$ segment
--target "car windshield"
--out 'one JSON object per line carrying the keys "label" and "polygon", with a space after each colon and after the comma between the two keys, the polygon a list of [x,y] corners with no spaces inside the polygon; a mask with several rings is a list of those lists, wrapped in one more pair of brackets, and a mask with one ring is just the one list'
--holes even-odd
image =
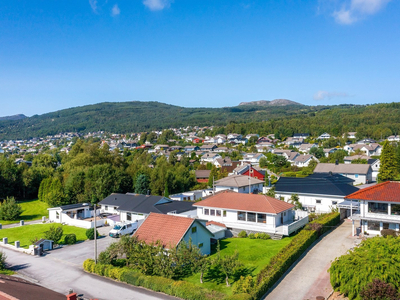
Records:
{"label": "car windshield", "polygon": [[120,230],[121,228],[121,226],[119,225],[115,225],[113,229],[116,230]]}

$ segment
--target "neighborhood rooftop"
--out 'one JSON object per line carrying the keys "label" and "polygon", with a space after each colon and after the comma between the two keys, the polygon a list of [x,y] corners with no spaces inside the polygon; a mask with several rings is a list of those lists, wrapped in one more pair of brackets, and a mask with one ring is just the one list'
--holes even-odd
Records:
{"label": "neighborhood rooftop", "polygon": [[221,186],[238,187],[248,186],[249,184],[249,180],[251,185],[255,184],[264,183],[264,181],[252,177],[240,175],[233,175],[221,179],[216,181],[215,185]]}
{"label": "neighborhood rooftop", "polygon": [[330,173],[328,172],[336,173],[357,174],[365,174],[369,172],[370,166],[369,164],[345,164],[325,163],[319,163],[314,170],[314,173]]}
{"label": "neighborhood rooftop", "polygon": [[345,199],[354,200],[380,201],[389,202],[400,202],[400,182],[387,181],[358,191],[351,194],[345,197]]}

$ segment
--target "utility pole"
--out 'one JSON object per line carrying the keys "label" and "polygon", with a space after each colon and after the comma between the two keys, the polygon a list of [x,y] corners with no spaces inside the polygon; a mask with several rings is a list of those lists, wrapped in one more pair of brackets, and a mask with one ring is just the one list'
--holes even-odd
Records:
{"label": "utility pole", "polygon": [[96,220],[97,204],[94,204],[94,259],[96,265],[97,263],[97,233]]}

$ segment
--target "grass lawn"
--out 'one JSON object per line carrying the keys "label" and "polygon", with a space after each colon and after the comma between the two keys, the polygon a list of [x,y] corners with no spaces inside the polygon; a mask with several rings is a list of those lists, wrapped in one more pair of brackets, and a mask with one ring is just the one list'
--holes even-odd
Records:
{"label": "grass lawn", "polygon": [[[281,240],[266,240],[243,238],[228,238],[220,241],[221,256],[234,254],[235,250],[237,250],[239,254],[239,260],[244,265],[246,274],[254,276],[258,274],[269,262],[271,258],[275,255],[285,246],[291,241],[293,237],[286,237]],[[226,288],[224,275],[220,274],[215,270],[211,269],[210,273],[204,275],[203,284],[200,283],[200,272],[189,277],[182,279],[184,280],[212,290],[216,290],[228,294],[232,294],[232,289],[227,287]],[[209,259],[212,259],[216,252],[215,247]],[[232,279],[229,280],[232,284]]]}
{"label": "grass lawn", "polygon": [[44,216],[48,217],[48,209],[47,211],[48,206],[47,204],[41,201],[37,200],[31,200],[27,201],[22,201],[17,203],[21,205],[23,211],[19,219],[15,221],[1,220],[0,219],[0,224],[5,225],[7,224],[18,223],[20,220],[29,221],[41,219],[43,215]]}
{"label": "grass lawn", "polygon": [[[2,229],[0,231],[0,237],[1,241],[6,236],[8,239],[8,243],[11,244],[18,240],[20,241],[20,247],[27,248],[32,244],[31,241],[37,237],[39,239],[44,237],[44,232],[48,230],[52,226],[62,226],[64,235],[72,233],[76,234],[77,242],[86,240],[86,229],[72,226],[56,224],[47,223],[45,224],[39,224],[20,226],[12,228]],[[61,243],[63,242],[64,236],[60,242]]]}

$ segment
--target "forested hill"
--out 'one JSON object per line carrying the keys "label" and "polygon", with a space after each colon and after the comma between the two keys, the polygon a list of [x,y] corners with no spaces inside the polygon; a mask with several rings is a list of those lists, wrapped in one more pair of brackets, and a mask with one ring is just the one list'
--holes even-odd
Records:
{"label": "forested hill", "polygon": [[66,109],[41,115],[36,115],[22,120],[12,121],[0,121],[0,140],[7,139],[22,139],[56,134],[62,132],[86,132],[103,130],[114,133],[125,133],[185,126],[191,125],[196,126],[225,125],[232,121],[243,122],[260,121],[276,117],[297,114],[301,111],[307,112],[316,110],[303,106],[265,107],[249,106],[218,108],[187,108],[155,102],[148,102],[135,101],[131,102],[109,102]]}
{"label": "forested hill", "polygon": [[85,132],[102,130],[113,133],[129,133],[192,125],[205,126],[223,126],[229,124],[229,128],[240,133],[257,133],[262,134],[277,133],[281,136],[290,136],[295,132],[305,132],[315,135],[325,132],[338,136],[347,131],[356,131],[370,137],[375,138],[385,137],[391,134],[400,134],[400,103],[380,104],[371,105],[303,106],[294,105],[284,106],[261,106],[247,105],[234,107],[216,108],[187,108],[155,102],[145,102],[135,101],[133,102],[103,103],[67,109],[14,121],[0,121],[0,140],[9,139],[24,139],[32,137],[41,137],[62,132]]}

